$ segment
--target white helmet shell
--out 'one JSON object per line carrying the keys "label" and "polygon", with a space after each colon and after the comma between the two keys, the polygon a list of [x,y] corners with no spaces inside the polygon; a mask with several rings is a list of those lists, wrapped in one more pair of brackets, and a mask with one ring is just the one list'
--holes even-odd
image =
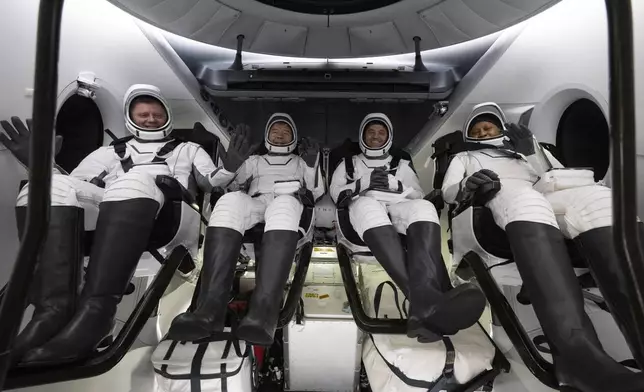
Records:
{"label": "white helmet shell", "polygon": [[[382,113],[369,113],[363,120],[360,126],[359,135],[359,145],[364,155],[368,158],[379,158],[387,155],[393,143],[393,126],[388,116]],[[378,122],[384,124],[388,131],[388,138],[382,147],[372,148],[366,145],[364,138],[364,132],[368,125],[373,122]]]}
{"label": "white helmet shell", "polygon": [[[506,129],[505,125],[507,122],[505,115],[499,105],[493,102],[487,102],[475,105],[470,115],[467,119],[463,128],[463,135],[466,142],[490,145],[497,147],[502,147],[506,138],[505,133]],[[483,115],[494,116],[500,122],[502,133],[496,137],[484,139],[473,138],[469,137],[469,128],[474,125],[478,117]]]}
{"label": "white helmet shell", "polygon": [[[173,117],[168,103],[161,93],[160,89],[156,86],[143,84],[137,84],[131,86],[127,91],[124,98],[124,110],[125,124],[128,131],[133,134],[136,138],[149,141],[162,140],[169,136],[173,129]],[[156,129],[149,129],[138,126],[133,120],[130,115],[130,107],[134,99],[141,96],[148,96],[157,99],[165,109],[167,116],[167,120],[164,125]]]}
{"label": "white helmet shell", "polygon": [[[292,153],[295,149],[297,145],[297,129],[293,120],[289,114],[283,113],[274,113],[267,122],[265,130],[265,145],[269,153],[278,154],[287,154]],[[292,141],[287,145],[278,145],[272,144],[269,140],[269,131],[272,125],[279,122],[286,123],[291,127],[293,135]]]}

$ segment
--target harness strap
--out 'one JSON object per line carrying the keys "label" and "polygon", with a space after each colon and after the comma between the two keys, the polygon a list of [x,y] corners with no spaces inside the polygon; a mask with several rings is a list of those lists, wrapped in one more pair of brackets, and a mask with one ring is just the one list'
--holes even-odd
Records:
{"label": "harness strap", "polygon": [[[127,142],[134,137],[127,137],[116,140],[112,143],[115,153],[119,158],[124,172],[127,173],[134,165],[130,155],[127,152]],[[178,146],[183,142],[177,139],[173,139],[161,147],[156,153],[151,163],[164,163],[174,150]]]}
{"label": "harness strap", "polygon": [[[446,359],[442,374],[439,378],[431,382],[411,378],[406,375],[397,367],[389,362],[379,350],[376,344],[372,334],[369,334],[372,344],[383,361],[391,371],[395,375],[406,384],[412,387],[425,389],[429,392],[450,391],[456,390],[452,386],[460,386],[454,377],[454,364],[456,357],[455,348],[450,338],[446,336],[442,338],[446,351]],[[382,292],[385,285],[391,287],[394,292],[394,298],[396,306],[401,318],[403,318],[403,313],[399,304],[399,298],[398,291],[392,281],[386,281],[379,284],[374,295],[374,303],[375,317],[378,318],[378,313],[381,301]]]}

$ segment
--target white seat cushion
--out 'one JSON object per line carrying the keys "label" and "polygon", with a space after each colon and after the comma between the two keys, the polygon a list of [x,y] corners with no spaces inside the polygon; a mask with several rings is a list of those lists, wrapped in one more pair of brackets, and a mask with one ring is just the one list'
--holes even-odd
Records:
{"label": "white seat cushion", "polygon": [[[409,378],[431,382],[439,378],[445,365],[446,351],[443,341],[428,344],[420,343],[403,335],[386,335],[378,334],[373,336],[373,342],[368,337],[363,345],[363,361],[373,392],[415,391],[419,389],[408,386],[393,373],[378,353],[382,354],[389,363],[397,367]],[[487,370],[492,369],[492,362],[495,355],[495,348],[482,328],[477,324],[450,337],[456,352],[454,371],[455,378],[460,383],[465,383]],[[381,267],[367,264],[360,264],[360,279],[363,296],[363,305],[368,315],[374,318],[375,314],[373,307],[374,294],[379,284],[390,279]],[[382,294],[379,317],[399,318],[391,287],[385,287]],[[399,290],[400,303],[405,298]]]}

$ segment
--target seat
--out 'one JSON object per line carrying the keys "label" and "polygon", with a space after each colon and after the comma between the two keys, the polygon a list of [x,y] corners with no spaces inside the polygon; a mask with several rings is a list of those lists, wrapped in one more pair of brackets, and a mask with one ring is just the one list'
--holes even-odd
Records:
{"label": "seat", "polygon": [[[296,253],[293,261],[295,268],[293,278],[287,285],[288,292],[280,313],[277,327],[282,328],[291,320],[298,306],[313,249],[313,240],[316,218],[316,203],[311,192],[307,189],[301,189],[297,196],[302,202],[304,208],[300,218],[298,234],[299,238],[296,248]],[[242,250],[236,272],[231,298],[238,299],[245,297],[255,287],[255,273],[258,264],[262,262],[261,254],[257,254],[260,249],[266,223],[258,223],[244,233],[242,243]],[[210,205],[214,206],[227,190],[221,188],[211,194]],[[199,278],[190,307],[196,306],[198,291],[201,282]],[[267,153],[263,146],[255,154]],[[297,147],[292,153],[298,154]],[[255,260],[253,265],[249,265],[251,260]],[[242,280],[248,284],[242,284]]]}
{"label": "seat", "polygon": [[[5,387],[13,389],[96,376],[105,372],[114,367],[129,350],[137,338],[145,344],[156,345],[161,337],[158,333],[157,318],[154,314],[162,297],[178,271],[185,277],[198,270],[195,261],[201,242],[200,238],[201,224],[204,219],[201,214],[206,198],[196,187],[189,186],[187,190],[173,178],[160,176],[155,182],[164,194],[166,202],[159,212],[147,249],[139,262],[134,277],[141,278],[139,294],[134,300],[124,300],[119,306],[116,318],[123,317],[123,322],[118,321],[118,332],[111,343],[84,360],[62,368],[58,365],[34,367],[19,365],[9,371]],[[212,158],[216,161],[219,139],[197,122],[192,129],[175,129],[176,139],[194,142],[201,145]],[[86,232],[85,241],[85,254],[89,255],[93,241],[93,232]],[[134,285],[130,283],[130,288],[126,294],[134,292]]]}
{"label": "seat", "polygon": [[[352,225],[349,218],[348,199],[346,202],[336,205],[336,225],[337,243],[341,244],[347,248],[351,257],[359,259],[362,262],[376,262],[366,244],[362,241]],[[358,143],[346,138],[343,143],[332,150],[329,155],[329,173],[328,178],[332,178],[333,172],[343,161],[361,153]],[[397,156],[402,159],[411,161],[411,157],[406,151],[392,146],[391,151],[391,156]],[[405,235],[401,233],[401,238],[404,242]]]}
{"label": "seat", "polygon": [[[453,260],[453,270],[458,279],[468,280],[474,277],[485,293],[491,307],[495,321],[493,328],[495,341],[505,345],[507,338],[516,349],[523,362],[542,383],[554,388],[557,384],[551,363],[545,360],[540,352],[547,352],[547,348],[542,346],[543,337],[540,325],[530,305],[530,301],[526,293],[522,288],[522,280],[514,261],[507,235],[494,221],[491,210],[483,205],[482,201],[475,200],[449,207],[448,215],[451,237],[449,242]],[[620,361],[628,348],[625,341],[616,341],[615,334],[622,337],[610,314],[606,312],[607,308],[587,268],[585,261],[577,249],[573,241],[567,240],[566,243],[587,303],[586,309],[603,343],[613,347],[606,350]],[[434,187],[439,196],[445,174],[453,156],[460,152],[469,150],[469,143],[464,143],[461,131],[457,131],[438,138],[433,145],[434,151],[433,157],[435,165]],[[542,144],[542,148],[548,149],[556,158],[556,147]]]}
{"label": "seat", "polygon": [[[349,200],[343,200],[337,206],[336,218],[337,248],[338,258],[350,306],[357,326],[370,336],[363,343],[363,363],[373,392],[395,390],[404,391],[419,388],[430,391],[459,391],[472,390],[493,380],[500,372],[509,370],[509,363],[478,324],[441,342],[422,344],[406,337],[406,299],[402,300],[400,292],[355,231],[349,219]],[[330,161],[335,169],[340,162],[360,152],[357,144],[348,140],[331,153]],[[388,284],[394,291],[395,295],[383,296],[383,290]],[[394,149],[391,154],[400,154],[401,159],[412,159],[408,154]],[[433,192],[425,198],[433,203],[437,201]],[[454,362],[450,361],[451,355],[458,359]],[[404,245],[406,236],[400,235]],[[359,278],[356,283],[356,274]]]}

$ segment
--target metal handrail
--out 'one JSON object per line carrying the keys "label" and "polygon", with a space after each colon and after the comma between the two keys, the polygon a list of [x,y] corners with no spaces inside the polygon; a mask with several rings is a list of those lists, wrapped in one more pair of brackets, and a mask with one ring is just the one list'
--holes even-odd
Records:
{"label": "metal handrail", "polygon": [[528,369],[540,382],[549,387],[555,389],[560,387],[554,372],[554,366],[543,358],[539,353],[502,292],[479,255],[470,250],[461,260],[471,267],[481,288],[485,295],[495,316],[500,320],[501,325],[505,331],[524,364]]}
{"label": "metal handrail", "polygon": [[26,227],[21,243],[15,265],[0,308],[0,317],[3,333],[0,334],[0,391],[3,387],[7,372],[11,364],[10,350],[21,323],[25,308],[25,303],[31,279],[36,266],[37,258],[42,249],[49,221],[53,149],[53,133],[57,93],[59,44],[63,4],[65,0],[49,0],[40,2],[38,14],[33,112],[33,126],[29,148],[30,153],[28,178],[30,186],[28,198]]}
{"label": "metal handrail", "polygon": [[[630,301],[626,305],[630,307],[636,331],[644,331],[644,259],[642,249],[638,239],[636,161],[635,85],[634,70],[632,11],[631,0],[606,0],[609,39],[610,85],[610,116],[613,160],[612,164],[613,222],[613,231],[615,246],[618,256],[619,266],[628,278],[626,287]],[[644,332],[630,340],[631,349],[638,351],[640,355],[634,355],[641,358],[644,354]]]}
{"label": "metal handrail", "polygon": [[5,384],[5,389],[23,388],[54,383],[94,377],[107,372],[114,368],[129,351],[138,336],[158,305],[161,298],[167,289],[176,271],[186,255],[188,255],[188,251],[184,246],[179,246],[173,250],[159,270],[154,279],[122,328],[115,340],[108,348],[89,357],[73,363],[36,366],[25,365],[12,368]]}
{"label": "metal handrail", "polygon": [[356,324],[359,329],[365,332],[373,334],[406,334],[407,319],[395,319],[373,318],[366,314],[361,302],[359,292],[353,271],[348,251],[344,245],[338,244],[336,249],[341,273],[350,307]]}

